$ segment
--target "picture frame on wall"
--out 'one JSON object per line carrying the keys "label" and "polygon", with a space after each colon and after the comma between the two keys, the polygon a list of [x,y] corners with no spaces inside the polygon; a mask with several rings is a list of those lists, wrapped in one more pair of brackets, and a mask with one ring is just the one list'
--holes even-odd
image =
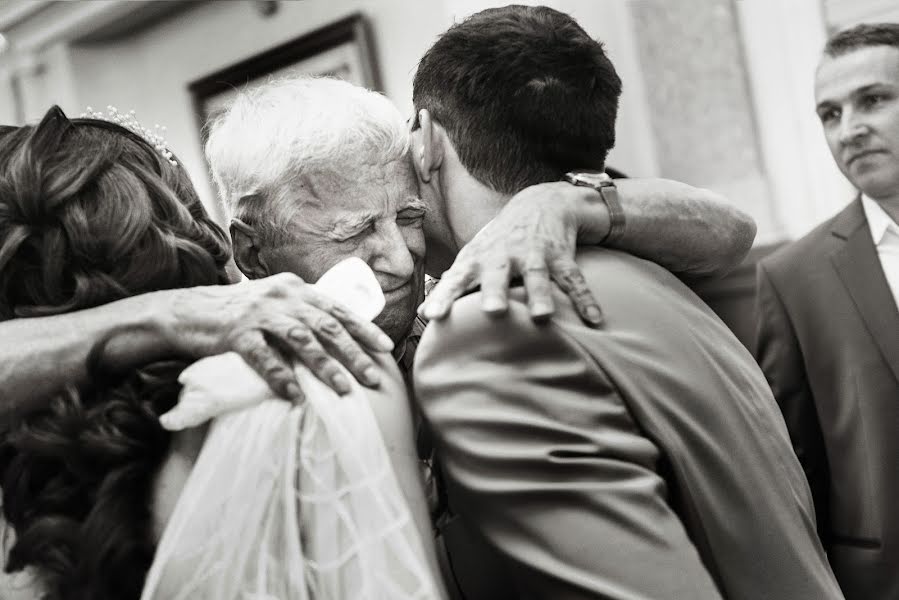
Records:
{"label": "picture frame on wall", "polygon": [[228,108],[239,90],[261,85],[276,78],[305,74],[337,77],[374,90],[380,90],[380,82],[376,65],[367,21],[362,13],[356,13],[225,68],[189,84],[188,89],[192,97],[202,142],[206,141],[209,125],[216,116]]}

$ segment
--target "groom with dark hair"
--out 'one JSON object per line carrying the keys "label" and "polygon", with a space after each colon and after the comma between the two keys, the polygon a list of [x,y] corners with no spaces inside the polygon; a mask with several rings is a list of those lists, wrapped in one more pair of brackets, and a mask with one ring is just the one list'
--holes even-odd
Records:
{"label": "groom with dark hair", "polygon": [[[601,168],[615,141],[615,123],[622,83],[601,45],[586,35],[576,22],[552,10],[508,8],[483,11],[448,32],[426,54],[419,64],[414,83],[415,106],[427,107],[432,119],[442,124],[471,175],[497,191],[511,193],[537,183],[559,180],[571,168]],[[446,90],[446,82],[456,82],[456,89]],[[502,161],[493,151],[503,148]],[[504,77],[493,71],[500,66]],[[535,42],[546,46],[532,47]]]}
{"label": "groom with dark hair", "polygon": [[[448,319],[430,323],[418,349],[414,373],[416,397],[434,433],[437,453],[446,482],[449,512],[440,522],[450,570],[466,599],[529,598],[825,599],[842,597],[817,537],[811,494],[766,381],[750,355],[716,316],[681,282],[659,266],[609,249],[581,249],[577,261],[605,312],[605,327],[593,330],[582,323],[568,300],[556,292],[557,313],[550,323],[534,324],[519,294],[503,320],[482,313],[478,293],[457,301]],[[412,151],[428,210],[429,263],[440,269],[524,186],[565,178],[576,185],[595,186],[611,210],[613,238],[624,228],[612,183],[599,174],[612,144],[621,82],[602,47],[567,15],[545,7],[511,6],[480,12],[447,31],[423,57],[414,80],[415,126]]]}

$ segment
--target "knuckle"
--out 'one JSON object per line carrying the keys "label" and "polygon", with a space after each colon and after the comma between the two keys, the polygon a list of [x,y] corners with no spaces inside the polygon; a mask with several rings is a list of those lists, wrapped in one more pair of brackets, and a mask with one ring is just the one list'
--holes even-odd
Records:
{"label": "knuckle", "polygon": [[362,373],[367,369],[374,366],[374,362],[366,353],[359,351],[353,353],[353,355],[349,357],[349,362],[352,366],[353,371],[357,373]]}
{"label": "knuckle", "polygon": [[286,298],[288,294],[288,289],[286,285],[282,282],[273,282],[267,291],[266,290],[265,298],[282,300]]}
{"label": "knuckle", "polygon": [[325,315],[318,317],[314,328],[316,331],[329,337],[335,337],[342,332],[343,328],[339,321],[330,315]]}
{"label": "knuckle", "polygon": [[331,357],[326,352],[319,350],[309,353],[307,366],[316,372],[325,374],[336,369],[336,365]]}
{"label": "knuckle", "polygon": [[499,274],[504,273],[509,270],[510,266],[510,262],[504,257],[503,259],[493,262],[492,260],[489,264],[488,271]]}
{"label": "knuckle", "polygon": [[286,336],[289,342],[299,347],[304,347],[308,346],[314,342],[314,337],[309,329],[302,325],[295,325],[287,331]]}
{"label": "knuckle", "polygon": [[270,358],[263,366],[263,370],[267,378],[278,380],[287,380],[290,376],[290,372],[287,367],[275,358]]}
{"label": "knuckle", "polygon": [[509,233],[508,240],[514,242],[519,243],[523,242],[529,238],[529,234],[528,230],[526,226],[516,225],[518,226],[513,227]]}
{"label": "knuckle", "polygon": [[271,305],[271,299],[274,299],[274,296],[269,296],[268,290],[264,295],[255,297],[248,300],[246,305],[245,314],[258,319],[263,315],[270,311]]}
{"label": "knuckle", "polygon": [[579,269],[576,264],[565,261],[555,261],[552,266],[551,271],[553,279],[573,284],[579,281],[583,281],[583,277]]}
{"label": "knuckle", "polygon": [[353,314],[346,306],[339,302],[335,302],[331,307],[329,313],[334,317],[342,321],[347,320],[353,320]]}
{"label": "knuckle", "polygon": [[353,357],[358,352],[363,352],[357,341],[348,334],[343,332],[330,341],[336,351],[347,357]]}
{"label": "knuckle", "polygon": [[230,347],[235,351],[243,355],[249,355],[252,350],[260,343],[259,337],[252,331],[243,331],[230,337]]}
{"label": "knuckle", "polygon": [[596,304],[595,300],[592,293],[588,287],[584,286],[576,286],[573,291],[573,296],[577,299],[581,301],[586,304]]}
{"label": "knuckle", "polygon": [[271,351],[268,347],[263,344],[255,344],[248,348],[246,354],[249,360],[256,366],[264,369],[268,363],[272,360]]}
{"label": "knuckle", "polygon": [[303,287],[305,284],[302,279],[293,273],[283,272],[269,277],[269,285],[265,295],[268,297],[280,299],[286,298],[290,294],[292,290]]}

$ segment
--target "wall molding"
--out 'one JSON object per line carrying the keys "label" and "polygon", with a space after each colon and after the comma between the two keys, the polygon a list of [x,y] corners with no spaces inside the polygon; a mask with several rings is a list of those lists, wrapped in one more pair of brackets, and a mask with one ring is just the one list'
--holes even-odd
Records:
{"label": "wall molding", "polygon": [[824,0],[824,11],[829,31],[836,31],[863,22],[875,22],[880,21],[899,22],[899,6],[895,0]]}

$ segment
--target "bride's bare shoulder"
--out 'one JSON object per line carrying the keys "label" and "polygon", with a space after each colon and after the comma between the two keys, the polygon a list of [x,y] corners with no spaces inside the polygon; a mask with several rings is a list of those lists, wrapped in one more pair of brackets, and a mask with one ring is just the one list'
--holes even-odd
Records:
{"label": "bride's bare shoulder", "polygon": [[400,371],[390,355],[383,353],[374,356],[380,376],[380,384],[374,388],[364,388],[388,450],[415,453],[412,401]]}
{"label": "bride's bare shoulder", "polygon": [[154,540],[158,543],[166,526],[195,463],[203,444],[207,430],[207,425],[196,427],[172,433],[172,441],[168,455],[162,465],[153,485],[152,512]]}

